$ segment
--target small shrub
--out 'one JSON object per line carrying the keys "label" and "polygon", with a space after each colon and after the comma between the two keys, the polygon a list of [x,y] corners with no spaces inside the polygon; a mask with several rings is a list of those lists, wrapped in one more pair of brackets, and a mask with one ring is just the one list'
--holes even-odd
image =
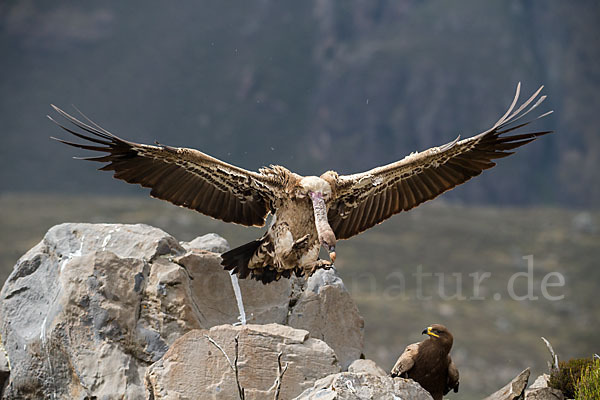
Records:
{"label": "small shrub", "polygon": [[[583,372],[591,365],[594,363],[594,360],[587,358],[583,358],[581,359],[572,359],[565,362],[563,361],[559,362],[559,367],[557,371],[553,371],[551,375],[549,385],[551,387],[562,391],[566,398],[573,399],[575,395],[578,384]],[[597,397],[593,399],[598,399]]]}
{"label": "small shrub", "polygon": [[600,399],[600,359],[596,358],[582,372],[575,391],[575,400],[595,400]]}

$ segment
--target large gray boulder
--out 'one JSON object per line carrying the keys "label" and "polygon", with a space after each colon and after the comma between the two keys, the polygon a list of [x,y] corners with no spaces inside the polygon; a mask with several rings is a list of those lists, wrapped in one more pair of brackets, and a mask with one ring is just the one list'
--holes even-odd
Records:
{"label": "large gray boulder", "polygon": [[[127,398],[143,398],[142,378],[146,367],[165,352],[168,346],[168,337],[174,328],[162,329],[153,328],[164,316],[148,315],[152,301],[145,292],[149,277],[168,257],[184,252],[176,240],[160,230],[140,225],[125,226],[117,225],[64,224],[51,228],[42,241],[21,258],[0,293],[0,332],[11,366],[10,381],[3,395],[7,398],[81,398],[94,395],[99,398],[113,395],[117,389]],[[181,313],[172,317],[176,324],[191,330],[194,326],[194,320]]]}
{"label": "large gray boulder", "polygon": [[370,400],[374,399],[383,400],[395,400],[399,399],[422,400],[432,400],[431,395],[417,383],[409,379],[398,378],[394,378],[361,372],[361,373],[344,372],[331,375],[316,381],[316,383],[293,400]]}
{"label": "large gray boulder", "polygon": [[360,314],[356,305],[340,279],[333,270],[318,270],[308,280],[305,288],[299,297],[288,318],[288,325],[309,331],[311,336],[322,340],[329,344],[335,351],[344,370],[355,360],[361,358],[363,347],[363,335],[364,321]]}
{"label": "large gray boulder", "polygon": [[[8,384],[4,392],[4,398],[36,399],[51,396],[58,399],[113,398],[120,396],[130,399],[145,399],[144,376],[147,368],[163,356],[175,340],[192,330],[239,322],[239,312],[230,276],[220,265],[220,255],[209,250],[223,251],[229,248],[225,240],[215,235],[204,236],[189,243],[180,243],[162,230],[144,225],[91,224],[61,224],[50,229],[42,241],[19,260],[0,293],[0,336],[11,366]],[[323,280],[318,275],[310,279],[284,279],[267,285],[251,280],[240,280],[239,284],[248,321],[254,324],[276,323],[309,329],[312,337],[325,340],[345,367],[362,352],[362,323],[356,307],[334,274]],[[337,307],[345,308],[351,317],[331,312]],[[337,319],[321,326],[326,316]],[[339,334],[332,331],[331,326],[339,326]]]}
{"label": "large gray boulder", "polygon": [[[278,377],[278,356],[281,352],[281,368],[288,366],[281,378],[280,399],[291,399],[313,384],[318,379],[341,370],[333,351],[325,342],[310,337],[308,332],[277,324],[236,326],[226,325],[214,327],[209,330],[193,330],[177,340],[170,348],[163,358],[149,368],[146,375],[146,383],[149,393],[148,398],[153,400],[210,398],[215,399],[238,399],[237,381],[244,390],[246,400],[273,398],[277,388],[276,381]],[[238,382],[227,358],[235,364],[235,337],[238,337]],[[223,353],[217,346],[222,347]]]}

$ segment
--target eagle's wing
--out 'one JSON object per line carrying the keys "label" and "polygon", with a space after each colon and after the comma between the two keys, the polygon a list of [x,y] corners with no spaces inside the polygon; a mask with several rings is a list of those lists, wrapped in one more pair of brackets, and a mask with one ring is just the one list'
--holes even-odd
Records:
{"label": "eagle's wing", "polygon": [[249,171],[229,164],[193,149],[156,145],[139,144],[122,139],[110,133],[88,119],[88,123],[84,123],[56,107],[51,106],[62,116],[81,131],[77,132],[49,118],[68,132],[91,143],[81,144],[53,138],[63,143],[83,149],[107,153],[101,156],[82,159],[108,163],[99,170],[115,171],[114,177],[128,182],[151,188],[151,196],[191,209],[221,220],[249,226],[262,226],[275,198],[277,192],[284,189],[285,179],[295,175],[281,167],[261,169],[261,173]]}
{"label": "eagle's wing", "polygon": [[508,110],[490,129],[475,136],[459,141],[460,137],[450,143],[418,153],[414,153],[399,161],[361,173],[337,177],[333,182],[335,197],[329,208],[328,219],[338,239],[346,239],[363,231],[399,212],[408,210],[447,191],[494,166],[493,159],[505,157],[514,153],[509,151],[532,141],[538,137],[551,132],[547,131],[505,135],[551,113],[550,111],[524,123],[514,123],[538,107],[547,96],[538,97],[543,87],[539,88],[528,100],[515,110],[520,91],[520,82],[514,99]]}
{"label": "eagle's wing", "polygon": [[448,363],[449,361],[448,372],[447,385],[444,394],[447,394],[450,390],[454,390],[455,393],[457,393],[459,389],[459,372],[456,366],[448,354]]}
{"label": "eagle's wing", "polygon": [[391,377],[402,377],[402,375],[409,371],[413,366],[418,353],[419,343],[415,343],[406,347],[404,351],[400,357],[399,357],[391,371]]}

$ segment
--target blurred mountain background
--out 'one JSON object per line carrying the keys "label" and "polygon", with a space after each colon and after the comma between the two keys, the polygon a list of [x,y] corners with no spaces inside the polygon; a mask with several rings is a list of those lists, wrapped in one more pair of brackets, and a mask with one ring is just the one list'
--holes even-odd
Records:
{"label": "blurred mountain background", "polygon": [[25,0],[0,3],[0,41],[2,73],[0,77],[0,115],[3,143],[0,164],[1,191],[140,192],[93,172],[90,167],[72,163],[73,150],[49,141],[47,136],[62,134],[45,119],[50,103],[69,109],[71,103],[109,130],[132,140],[198,148],[212,155],[252,170],[274,162],[304,174],[318,174],[330,168],[345,173],[360,171],[402,158],[406,154],[486,130],[503,112],[511,101],[517,81],[524,83],[524,96],[544,83],[549,98],[544,109],[555,109],[555,114],[537,126],[559,132],[519,151],[519,155],[487,176],[454,191],[446,197],[469,202],[505,204],[560,204],[568,206],[596,206],[600,201],[598,170],[600,151],[600,98],[597,94],[600,83],[599,3],[595,1],[409,1],[182,1],[171,7],[155,1],[51,2]]}
{"label": "blurred mountain background", "polygon": [[[367,355],[388,369],[406,344],[418,339],[423,323],[446,322],[462,341],[456,351],[466,374],[461,399],[475,398],[498,388],[527,365],[544,370],[546,354],[539,335],[558,342],[564,356],[588,356],[599,349],[593,330],[600,322],[600,305],[596,299],[600,235],[597,224],[600,199],[600,68],[600,4],[596,1],[525,0],[455,1],[430,0],[278,1],[121,1],[83,2],[77,1],[5,0],[0,3],[0,182],[1,282],[5,279],[17,258],[40,239],[49,226],[63,221],[144,222],[156,225],[184,240],[211,231],[224,234],[233,246],[259,235],[258,231],[232,227],[146,198],[147,191],[115,180],[92,165],[70,159],[84,153],[49,140],[49,136],[66,136],[44,116],[52,113],[49,103],[74,112],[71,103],[112,133],[134,141],[196,148],[223,160],[250,169],[277,163],[302,174],[319,174],[331,168],[343,173],[357,172],[400,159],[408,154],[486,130],[502,115],[512,99],[517,82],[523,82],[523,97],[544,85],[549,98],[539,112],[552,109],[556,112],[533,126],[557,131],[523,148],[491,170],[424,207],[395,218],[340,246],[340,269],[366,319]],[[451,302],[436,297],[427,302],[391,301],[381,294],[389,274],[399,269],[408,274],[419,264],[432,271],[468,273],[479,270],[500,271],[487,290],[502,291],[510,274],[524,269],[526,254],[534,254],[543,272],[559,271],[567,277],[565,301],[516,302],[512,301]],[[367,270],[376,282],[359,278]]]}

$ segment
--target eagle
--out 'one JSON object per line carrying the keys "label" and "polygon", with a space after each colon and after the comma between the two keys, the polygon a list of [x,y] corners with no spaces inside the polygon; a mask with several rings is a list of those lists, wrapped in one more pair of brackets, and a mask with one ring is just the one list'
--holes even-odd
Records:
{"label": "eagle", "polygon": [[[256,172],[237,167],[194,149],[173,147],[156,143],[152,145],[135,143],[121,138],[100,127],[82,113],[79,120],[52,104],[53,109],[69,123],[64,125],[49,116],[50,120],[74,136],[87,141],[82,143],[51,137],[59,142],[82,149],[100,153],[90,157],[75,158],[105,163],[99,170],[114,171],[114,178],[152,189],[150,195],[223,221],[249,226],[264,226],[269,214],[273,215],[263,237],[222,254],[222,266],[242,278],[249,277],[266,283],[293,275],[309,276],[319,268],[331,268],[336,257],[336,241],[354,236],[402,211],[407,211],[463,183],[495,165],[494,160],[513,154],[510,150],[524,145],[551,131],[519,133],[514,132],[553,111],[525,121],[520,120],[543,103],[546,96],[540,96],[543,85],[526,101],[517,107],[520,91],[519,82],[514,99],[505,114],[488,130],[461,141],[460,136],[447,144],[411,154],[399,161],[359,173],[344,176],[330,170],[319,176],[302,176],[278,165],[261,168]],[[329,261],[318,258],[321,246],[329,253]]]}
{"label": "eagle", "polygon": [[430,336],[426,340],[407,346],[403,353],[399,358],[392,369],[391,376],[411,379],[417,382],[430,393],[434,400],[442,400],[443,396],[451,390],[458,393],[459,383],[459,372],[449,354],[453,344],[453,336],[444,325],[433,324],[421,332]]}

